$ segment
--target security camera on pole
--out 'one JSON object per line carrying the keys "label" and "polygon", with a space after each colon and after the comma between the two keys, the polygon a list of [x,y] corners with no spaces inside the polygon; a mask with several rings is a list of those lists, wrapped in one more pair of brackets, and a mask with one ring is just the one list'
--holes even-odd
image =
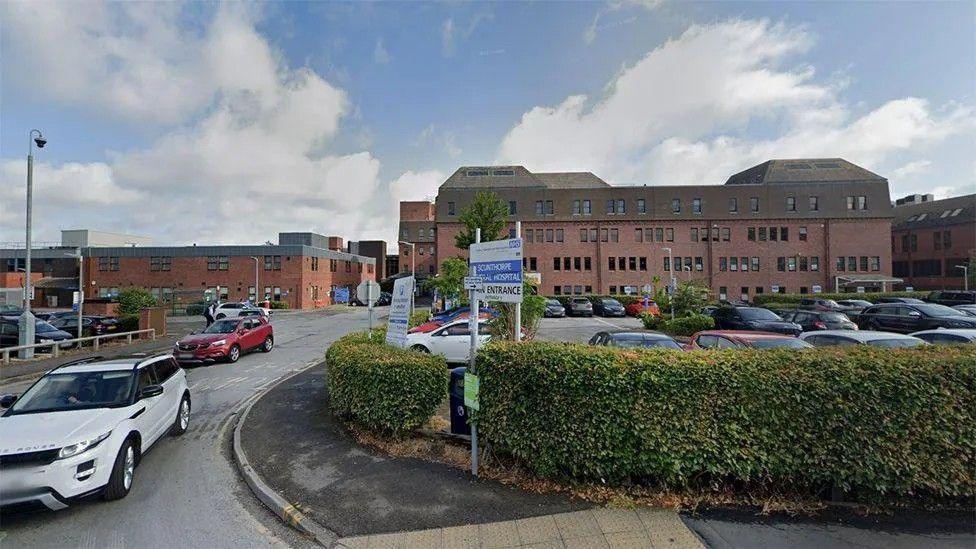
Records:
{"label": "security camera on pole", "polygon": [[[30,310],[31,302],[34,296],[31,278],[31,265],[32,243],[31,233],[32,223],[33,147],[35,143],[39,149],[43,148],[47,142],[40,131],[33,128],[29,133],[29,152],[27,160],[26,226],[25,245],[26,251],[23,307],[24,311],[19,318],[19,345],[30,345],[35,343],[35,318]],[[31,348],[20,350],[20,357],[26,359],[33,357],[35,351]]]}

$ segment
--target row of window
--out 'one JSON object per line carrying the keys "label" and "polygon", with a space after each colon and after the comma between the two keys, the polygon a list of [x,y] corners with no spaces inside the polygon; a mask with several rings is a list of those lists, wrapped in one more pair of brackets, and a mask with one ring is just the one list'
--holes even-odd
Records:
{"label": "row of window", "polygon": [[[944,218],[952,216],[953,217],[958,216],[962,212],[962,208],[957,208],[954,210],[946,210],[941,213],[937,218]],[[923,214],[913,215],[906,219],[906,222],[920,221],[924,220],[928,217],[929,213],[921,213]],[[936,219],[935,213],[930,219]]]}
{"label": "row of window", "polygon": [[964,276],[965,272],[960,266],[967,266],[968,262],[967,258],[954,258],[945,260],[944,268],[942,259],[934,259],[907,261],[892,261],[892,275],[898,277],[940,276],[944,276],[948,278],[960,278]]}
{"label": "row of window", "polygon": [[[427,246],[420,245],[422,246],[415,246],[418,255],[425,256],[425,250],[427,251],[428,255],[433,256],[435,253],[435,248],[433,245]],[[403,253],[404,257],[409,257],[409,252],[412,247],[404,247]]]}
{"label": "row of window", "polygon": [[[435,238],[436,229],[433,227],[428,228],[430,229],[419,228],[417,237],[418,239],[431,238]],[[404,227],[401,231],[401,239],[408,241],[410,240],[410,230]]]}
{"label": "row of window", "polygon": [[[606,199],[604,212],[608,215],[621,215],[627,213],[627,200],[619,199]],[[592,215],[592,201],[588,199],[577,199],[572,201],[571,215]],[[867,210],[867,201],[865,195],[853,195],[845,197],[847,210]],[[536,200],[534,212],[537,216],[555,215],[554,201],[550,200]],[[794,212],[798,211],[797,197],[788,195],[785,199],[785,211]],[[807,211],[814,212],[819,211],[819,196],[807,196]],[[694,214],[702,214],[703,208],[703,198],[692,198],[690,211]],[[749,213],[760,213],[760,197],[749,197]],[[647,213],[646,199],[640,198],[635,200],[635,211],[638,215]],[[680,214],[683,209],[682,199],[674,197],[671,201],[671,213]],[[729,197],[728,202],[728,213],[739,213],[738,197]],[[508,207],[509,215],[518,215],[518,201],[508,201]],[[448,216],[455,216],[457,212],[455,202],[448,202]]]}
{"label": "row of window", "polygon": [[849,256],[847,257],[841,256],[836,258],[836,270],[839,272],[855,272],[860,271],[864,272],[873,271],[875,272],[880,271],[880,256],[859,256],[861,257]]}
{"label": "row of window", "polygon": [[[752,241],[789,241],[789,227],[748,227],[747,232],[747,240]],[[726,241],[731,241],[731,228],[727,227],[698,228],[693,226],[689,231],[690,242],[708,242],[710,237],[713,242]],[[674,242],[674,228],[634,228],[634,241],[638,243]],[[579,241],[583,243],[592,242],[620,242],[619,228],[580,228],[579,233]],[[528,243],[537,243],[550,242],[561,243],[565,241],[564,229],[524,229],[524,240]],[[808,241],[807,227],[802,226],[797,229],[798,241]],[[509,235],[514,238],[514,229]]]}
{"label": "row of window", "polygon": [[119,257],[115,256],[103,256],[98,258],[98,271],[119,271]]}
{"label": "row of window", "polygon": [[735,272],[740,271],[744,272],[760,270],[760,258],[755,256],[749,257],[719,257],[719,271],[722,272],[730,271]]}
{"label": "row of window", "polygon": [[819,256],[790,256],[788,257],[777,257],[777,271],[782,272],[787,271],[791,272],[798,271],[804,272],[809,271],[819,271]]}
{"label": "row of window", "polygon": [[154,256],[150,258],[150,271],[171,271],[171,265],[172,257],[168,256]]}
{"label": "row of window", "polygon": [[[749,227],[747,230],[747,240],[752,241],[789,241],[789,227]],[[797,235],[799,241],[807,241],[808,237],[807,226],[798,227]]]}
{"label": "row of window", "polygon": [[[935,231],[932,233],[933,239],[933,246],[934,250],[949,249],[952,247],[952,237],[950,229],[941,231]],[[916,232],[911,234],[905,234],[901,236],[901,252],[914,252],[918,250],[918,237]],[[892,242],[892,251],[895,252],[895,241],[893,237]]]}

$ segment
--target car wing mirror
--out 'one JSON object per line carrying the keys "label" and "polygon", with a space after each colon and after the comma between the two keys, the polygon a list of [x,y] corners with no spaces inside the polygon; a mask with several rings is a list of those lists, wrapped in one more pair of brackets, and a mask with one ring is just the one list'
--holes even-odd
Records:
{"label": "car wing mirror", "polygon": [[4,408],[8,408],[14,404],[18,397],[18,395],[12,394],[4,394],[0,399],[0,407]]}
{"label": "car wing mirror", "polygon": [[139,398],[142,399],[150,398],[161,395],[164,391],[163,385],[149,385],[145,387],[141,390],[139,394]]}
{"label": "car wing mirror", "polygon": [[909,311],[908,316],[915,317],[921,317],[921,313],[913,310],[914,311]]}

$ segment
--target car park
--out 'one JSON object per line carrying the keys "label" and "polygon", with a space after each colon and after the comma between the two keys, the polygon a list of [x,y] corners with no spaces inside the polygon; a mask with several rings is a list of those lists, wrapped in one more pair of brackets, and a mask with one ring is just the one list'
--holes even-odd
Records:
{"label": "car park", "polygon": [[842,330],[829,330],[825,331],[807,332],[800,335],[800,339],[817,347],[864,345],[887,348],[901,348],[921,346],[927,343],[921,339],[906,335],[888,332],[863,330],[858,331]]}
{"label": "car park", "polygon": [[661,332],[640,330],[615,330],[597,332],[589,341],[590,345],[606,346],[628,348],[634,348],[638,347],[647,348],[654,347],[680,350],[684,348],[671,337]]}
{"label": "car park", "polygon": [[857,330],[858,326],[845,314],[838,312],[809,310],[809,311],[799,310],[792,314],[788,320],[800,325],[803,331],[828,330]]}
{"label": "car park", "polygon": [[960,311],[969,316],[976,316],[976,305],[957,305],[952,307],[952,308]]}
{"label": "car park", "polygon": [[744,348],[766,349],[781,348],[802,349],[811,348],[811,345],[793,336],[770,332],[731,330],[706,330],[694,334],[686,348],[691,349],[711,349]]}
{"label": "car park", "polygon": [[546,302],[544,312],[544,317],[550,318],[561,317],[566,317],[566,309],[557,299],[547,299]]}
{"label": "car park", "polygon": [[274,345],[274,336],[273,327],[264,316],[227,317],[216,321],[200,333],[192,333],[180,339],[174,347],[174,355],[179,364],[196,364],[211,363],[219,361],[236,362],[243,353],[253,350],[259,350],[270,353]]}
{"label": "car park", "polygon": [[[442,355],[448,363],[468,363],[470,356],[470,347],[471,341],[470,322],[466,320],[457,320],[430,332],[416,332],[407,334],[407,347],[416,351],[433,354]],[[490,340],[488,323],[480,320],[478,328],[478,347],[482,346]]]}
{"label": "car park", "polygon": [[[118,321],[115,317],[92,315],[82,317],[82,337],[88,337],[112,333],[118,330]],[[51,325],[61,330],[77,335],[78,320],[77,316],[70,317],[64,316],[60,316],[49,321]]]}
{"label": "car park", "polygon": [[965,305],[976,305],[976,291],[971,290],[963,291],[958,291],[945,290],[941,291],[932,291],[925,300],[931,303],[935,303],[948,306]]}
{"label": "car park", "polygon": [[909,335],[923,340],[930,344],[941,345],[976,344],[976,329],[936,329],[916,332]]}
{"label": "car park", "polygon": [[720,307],[712,313],[716,328],[727,330],[753,330],[786,334],[795,336],[802,332],[801,325],[784,320],[779,316],[768,309],[756,307]]}
{"label": "car park", "polygon": [[643,299],[636,299],[625,307],[627,315],[636,317],[645,314],[650,314],[659,317],[662,315],[659,307],[656,302],[649,300],[645,303]]}
{"label": "car park", "polygon": [[46,373],[21,395],[3,395],[0,405],[6,409],[0,418],[0,506],[42,504],[53,510],[62,509],[81,498],[98,494],[110,501],[128,495],[134,481],[136,467],[149,448],[167,433],[178,435],[185,432],[189,423],[191,400],[184,372],[169,354],[151,357],[89,358],[68,362]]}
{"label": "car park", "polygon": [[857,318],[857,323],[861,329],[890,331],[902,333],[910,333],[923,330],[939,328],[976,328],[976,318],[967,315],[961,311],[942,305],[922,302],[917,304],[886,303],[875,305],[864,310]]}
{"label": "car park", "polygon": [[[34,343],[48,343],[72,339],[77,335],[58,329],[47,322],[39,319],[35,321],[35,334]],[[15,317],[0,317],[0,347],[10,347],[19,345],[19,320]],[[58,347],[65,348],[69,348],[75,344],[71,343],[61,343]]]}
{"label": "car park", "polygon": [[611,298],[598,298],[593,306],[593,313],[603,317],[622,317],[626,316],[626,311],[623,305],[615,299]]}
{"label": "car park", "polygon": [[567,316],[593,316],[594,312],[593,305],[589,299],[581,297],[573,297],[568,300],[566,309],[567,309]]}

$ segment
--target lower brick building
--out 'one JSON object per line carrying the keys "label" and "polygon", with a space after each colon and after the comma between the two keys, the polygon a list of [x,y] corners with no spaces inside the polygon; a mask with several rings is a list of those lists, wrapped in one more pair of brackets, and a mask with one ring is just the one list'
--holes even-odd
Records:
{"label": "lower brick building", "polygon": [[937,201],[906,201],[894,208],[895,217],[892,228],[891,245],[893,260],[892,267],[893,275],[904,278],[908,284],[918,289],[960,289],[964,287],[964,274],[969,268],[971,277],[976,276],[971,265],[976,259],[976,193]]}
{"label": "lower brick building", "polygon": [[[343,252],[341,239],[309,233],[280,233],[278,245],[82,247],[84,259],[84,286],[87,298],[108,298],[128,287],[147,288],[164,303],[190,303],[216,297],[223,301],[258,300],[282,301],[291,308],[308,309],[332,304],[332,291],[338,287],[355,288],[362,280],[376,280],[376,263],[374,258]],[[32,271],[44,273],[47,278],[63,280],[69,290],[77,288],[77,259],[66,258],[65,254],[76,249],[62,246],[32,249]],[[1,264],[6,272],[17,272],[23,268],[24,250],[0,250]],[[67,303],[51,302],[40,292],[36,292],[33,306],[70,307],[70,291]],[[46,277],[35,281],[41,289]],[[60,277],[49,277],[57,269]]]}
{"label": "lower brick building", "polygon": [[731,176],[724,185],[666,186],[612,186],[591,173],[533,173],[520,166],[460,168],[440,187],[430,220],[401,219],[400,239],[425,237],[434,241],[434,268],[438,259],[465,254],[454,247],[454,237],[462,227],[457,217],[479,191],[491,191],[508,205],[510,234],[514,234],[514,221],[521,221],[526,271],[540,273],[542,293],[549,295],[598,293],[611,294],[637,293],[645,284],[666,284],[673,273],[679,280],[697,279],[708,285],[718,297],[733,300],[770,292],[811,293],[819,291],[889,289],[898,281],[891,276],[890,236],[892,211],[886,179],[841,159],[772,160]]}

